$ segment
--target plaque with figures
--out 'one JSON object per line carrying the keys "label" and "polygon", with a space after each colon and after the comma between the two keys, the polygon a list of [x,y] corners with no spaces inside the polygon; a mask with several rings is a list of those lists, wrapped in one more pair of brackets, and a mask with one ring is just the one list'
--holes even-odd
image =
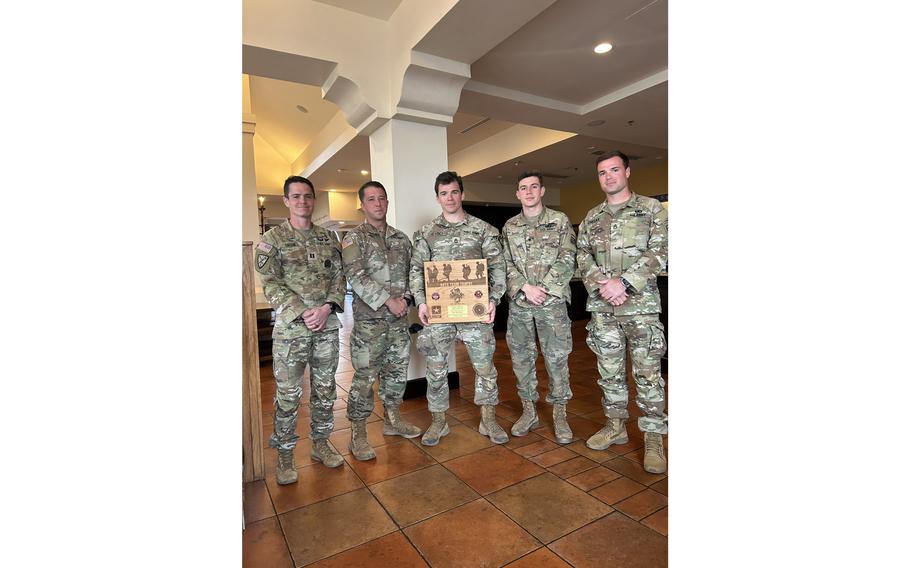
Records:
{"label": "plaque with figures", "polygon": [[430,324],[439,323],[461,323],[485,321],[487,317],[487,310],[489,303],[489,290],[486,258],[449,261],[434,261],[424,262],[424,270],[426,297]]}

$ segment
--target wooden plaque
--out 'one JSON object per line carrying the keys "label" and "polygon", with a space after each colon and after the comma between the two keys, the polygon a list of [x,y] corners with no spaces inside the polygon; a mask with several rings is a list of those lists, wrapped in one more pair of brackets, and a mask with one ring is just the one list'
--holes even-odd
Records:
{"label": "wooden plaque", "polygon": [[439,323],[461,323],[485,321],[487,317],[487,310],[489,303],[489,291],[486,258],[449,261],[434,261],[424,262],[425,290],[430,324]]}

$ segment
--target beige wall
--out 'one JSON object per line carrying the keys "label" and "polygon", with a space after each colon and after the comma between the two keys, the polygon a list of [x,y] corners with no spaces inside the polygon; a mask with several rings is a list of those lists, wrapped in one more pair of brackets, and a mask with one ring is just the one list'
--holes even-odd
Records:
{"label": "beige wall", "polygon": [[[604,194],[598,182],[592,168],[590,181],[579,184],[563,187],[561,191],[561,209],[569,218],[573,224],[581,223],[588,211],[604,200]],[[634,192],[642,195],[651,196],[668,193],[668,165],[664,163],[636,170],[633,163],[630,179],[630,186]]]}

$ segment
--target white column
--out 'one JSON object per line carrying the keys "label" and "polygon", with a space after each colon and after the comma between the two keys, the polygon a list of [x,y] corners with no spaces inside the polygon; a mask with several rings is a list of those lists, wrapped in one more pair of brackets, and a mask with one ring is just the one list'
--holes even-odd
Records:
{"label": "white column", "polygon": [[[371,178],[382,183],[387,190],[389,201],[387,220],[391,225],[404,232],[412,239],[416,230],[440,214],[441,210],[435,198],[434,184],[436,175],[448,169],[446,127],[392,119],[370,134]],[[426,377],[426,362],[424,356],[418,352],[412,342],[408,379]],[[449,352],[449,371],[456,370],[454,348]],[[418,321],[416,309],[412,309],[410,315],[412,323]]]}
{"label": "white column", "polygon": [[242,233],[243,241],[251,241],[257,244],[260,239],[259,229],[258,208],[253,142],[255,126],[255,117],[250,114],[243,114],[242,149]]}

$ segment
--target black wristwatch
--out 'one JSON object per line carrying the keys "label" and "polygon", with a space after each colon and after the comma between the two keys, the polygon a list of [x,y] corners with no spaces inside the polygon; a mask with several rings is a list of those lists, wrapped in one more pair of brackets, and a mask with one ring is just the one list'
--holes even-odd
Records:
{"label": "black wristwatch", "polygon": [[620,281],[624,286],[627,292],[631,287],[632,289],[632,286],[624,277],[620,277]]}

